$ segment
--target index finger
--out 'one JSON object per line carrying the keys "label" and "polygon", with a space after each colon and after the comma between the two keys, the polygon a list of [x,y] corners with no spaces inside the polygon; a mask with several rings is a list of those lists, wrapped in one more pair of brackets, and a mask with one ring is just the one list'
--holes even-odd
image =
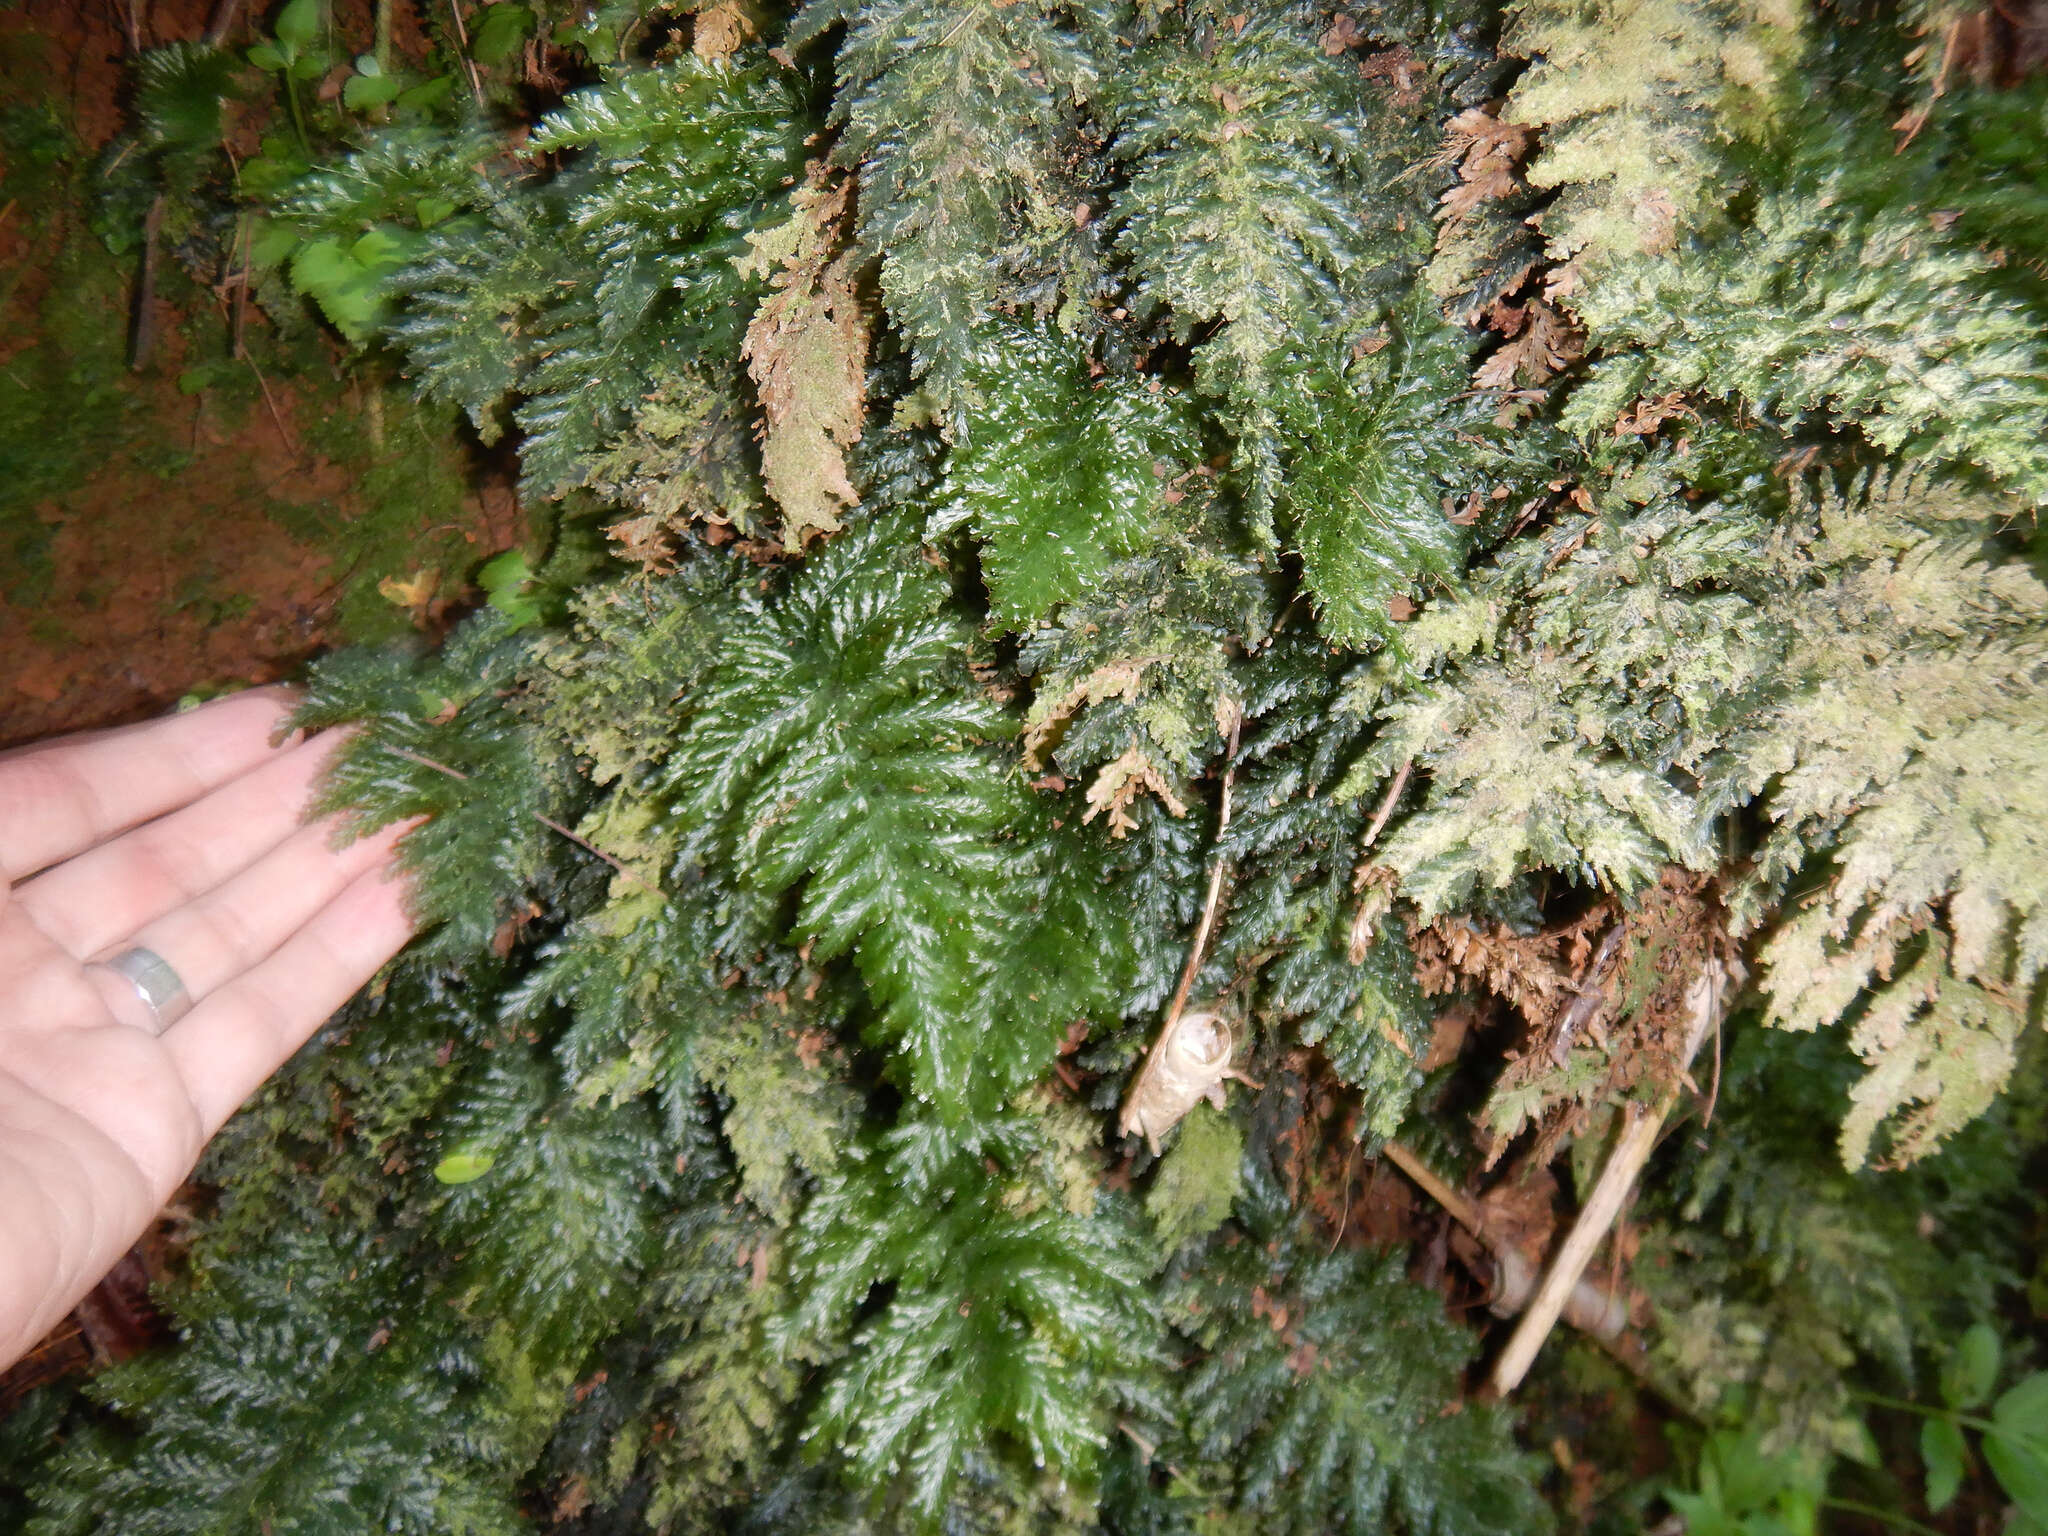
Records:
{"label": "index finger", "polygon": [[0,758],[0,880],[9,883],[80,852],[121,831],[191,802],[212,788],[239,777],[273,756],[272,736],[288,715],[292,700],[282,689],[264,688],[235,695],[182,714],[136,726],[64,738]]}

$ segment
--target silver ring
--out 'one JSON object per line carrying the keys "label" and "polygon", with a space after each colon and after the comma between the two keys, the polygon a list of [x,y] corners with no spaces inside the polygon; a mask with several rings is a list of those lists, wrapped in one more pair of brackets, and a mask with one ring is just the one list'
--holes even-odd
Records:
{"label": "silver ring", "polygon": [[159,955],[147,948],[132,947],[103,962],[93,962],[96,966],[113,972],[129,985],[155,1021],[155,1033],[160,1035],[191,1010],[194,1002],[177,972]]}

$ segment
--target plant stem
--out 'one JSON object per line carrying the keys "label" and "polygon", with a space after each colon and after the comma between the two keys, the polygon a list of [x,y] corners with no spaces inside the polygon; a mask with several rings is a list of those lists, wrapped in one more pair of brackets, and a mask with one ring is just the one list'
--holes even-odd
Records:
{"label": "plant stem", "polygon": [[[1508,1397],[1520,1384],[1600,1244],[1616,1220],[1652,1150],[1662,1126],[1677,1101],[1679,1087],[1675,1083],[1665,1090],[1653,1109],[1631,1103],[1624,1117],[1624,1124],[1598,1180],[1574,1224],[1552,1255],[1550,1266],[1493,1370],[1490,1383],[1496,1396]],[[1711,957],[1688,989],[1686,1000],[1692,1014],[1678,1063],[1681,1074],[1688,1070],[1709,1029],[1717,1025],[1736,977],[1731,974],[1731,962]]]}
{"label": "plant stem", "polygon": [[485,100],[477,67],[469,52],[470,43],[459,0],[449,0],[449,9],[454,22],[460,57],[469,77],[477,106],[481,109]]}
{"label": "plant stem", "polygon": [[284,74],[284,88],[296,135],[302,151],[310,162],[312,158],[309,135],[298,99],[289,61]]}
{"label": "plant stem", "polygon": [[1873,1405],[1911,1413],[1930,1418],[1948,1417],[1958,1423],[1975,1429],[1982,1433],[1998,1433],[1998,1426],[1990,1421],[1974,1415],[1950,1409],[1931,1407],[1913,1402],[1859,1390],[1852,1390],[1850,1394],[1855,1399]]}

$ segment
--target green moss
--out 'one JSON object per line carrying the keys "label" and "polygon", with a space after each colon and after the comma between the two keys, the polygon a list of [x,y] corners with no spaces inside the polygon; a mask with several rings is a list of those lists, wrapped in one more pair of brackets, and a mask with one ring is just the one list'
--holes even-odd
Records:
{"label": "green moss", "polygon": [[326,498],[307,503],[273,502],[268,514],[292,535],[321,549],[330,559],[330,579],[340,584],[337,619],[342,636],[353,642],[374,642],[400,637],[413,627],[407,609],[378,590],[384,580],[407,581],[422,571],[435,572],[442,596],[458,592],[492,548],[471,538],[478,520],[476,495],[469,487],[476,471],[463,449],[458,411],[452,406],[415,403],[395,389],[371,387],[359,408],[338,392],[319,409],[301,410],[304,444],[308,452],[348,467],[353,476],[348,503]]}

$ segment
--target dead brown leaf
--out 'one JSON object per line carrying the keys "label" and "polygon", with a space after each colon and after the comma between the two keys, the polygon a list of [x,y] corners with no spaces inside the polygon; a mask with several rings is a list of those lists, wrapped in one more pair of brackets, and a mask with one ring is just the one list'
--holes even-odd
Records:
{"label": "dead brown leaf", "polygon": [[848,476],[845,450],[860,439],[864,421],[868,322],[853,287],[857,254],[849,242],[852,178],[832,179],[821,163],[812,165],[808,183],[793,199],[795,214],[787,226],[748,237],[755,251],[741,262],[741,271],[767,276],[771,289],[748,328],[742,349],[763,406],[762,477],[784,514],[783,548],[794,553],[813,533],[830,533],[841,527],[839,512],[860,500]]}
{"label": "dead brown leaf", "polygon": [[1119,757],[1103,767],[1087,791],[1084,825],[1105,813],[1111,837],[1119,840],[1138,825],[1129,810],[1141,793],[1149,792],[1157,797],[1172,816],[1183,816],[1187,810],[1165,777],[1140,746],[1133,744]]}
{"label": "dead brown leaf", "polygon": [[1537,299],[1512,314],[1515,333],[1480,364],[1473,377],[1476,389],[1510,389],[1518,384],[1540,389],[1583,354],[1584,336],[1565,313]]}
{"label": "dead brown leaf", "polygon": [[759,18],[747,0],[716,0],[695,13],[691,52],[707,62],[719,62],[732,56],[745,43],[758,35],[760,28]]}
{"label": "dead brown leaf", "polygon": [[1652,436],[1666,421],[1677,416],[1697,417],[1683,403],[1683,391],[1673,391],[1660,396],[1641,399],[1617,420],[1614,430],[1616,436],[1633,435]]}
{"label": "dead brown leaf", "polygon": [[1446,230],[1469,218],[1482,204],[1511,196],[1519,186],[1518,168],[1534,141],[1534,128],[1501,121],[1483,108],[1471,108],[1457,115],[1446,126],[1444,144],[1430,159],[1431,166],[1456,166],[1459,181],[1439,198],[1440,215]]}

